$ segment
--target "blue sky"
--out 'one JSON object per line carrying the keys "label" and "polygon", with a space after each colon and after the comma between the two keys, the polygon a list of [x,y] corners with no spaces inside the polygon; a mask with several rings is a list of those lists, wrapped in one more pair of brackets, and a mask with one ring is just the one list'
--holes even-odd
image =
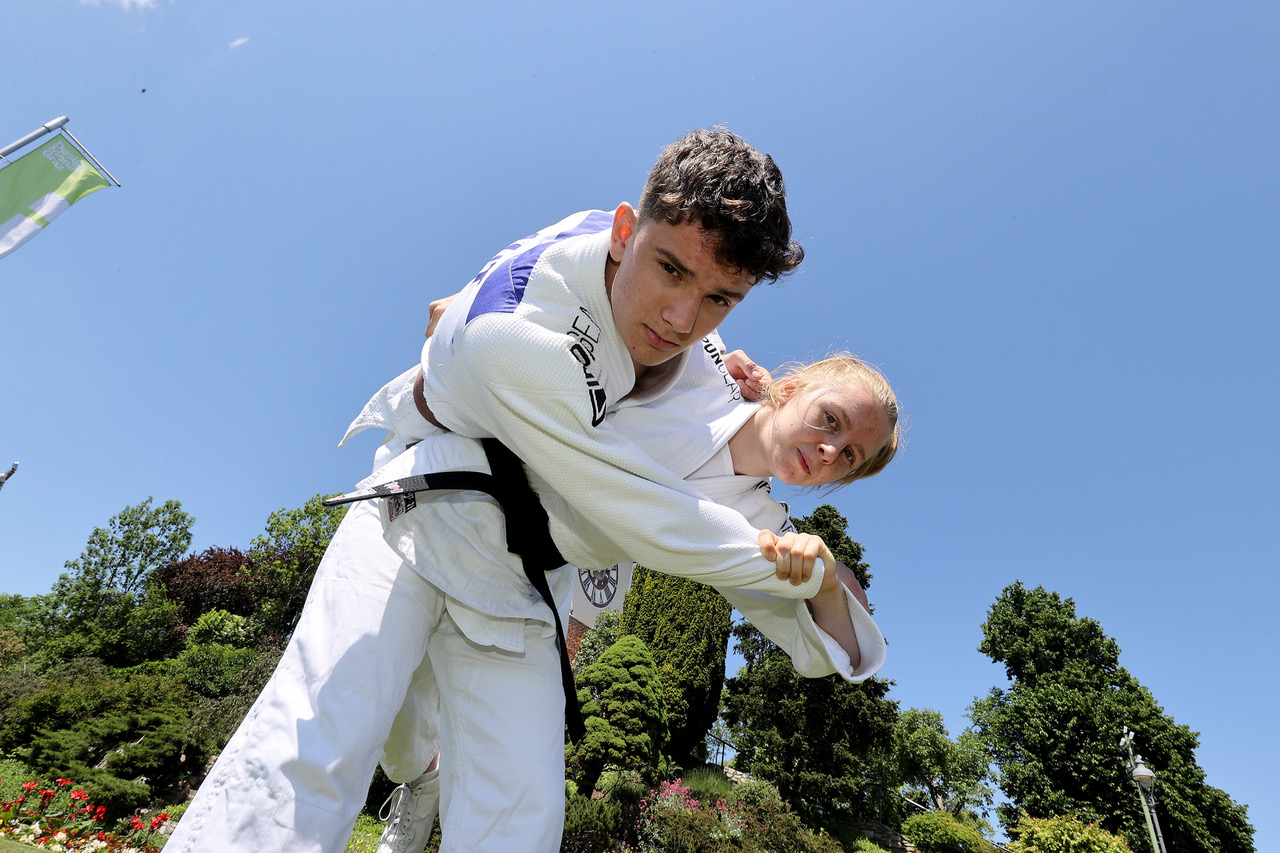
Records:
{"label": "blue sky", "polygon": [[869,592],[891,646],[887,674],[902,705],[937,708],[958,732],[966,705],[1005,679],[976,649],[987,607],[1016,578],[1066,595],[1121,643],[1123,661],[1176,720],[1199,732],[1207,780],[1249,807],[1260,851],[1280,847],[1274,718],[1280,457],[1276,371],[1280,268],[1280,11],[1271,3],[813,3],[485,4],[101,0],[6,0],[0,145],[59,115],[123,185],[88,197],[0,266],[0,461],[23,464],[0,495],[0,590],[43,593],[98,526],[129,503],[177,498],[196,518],[194,547],[247,546],[272,511],[348,487],[366,473],[374,437],[335,449],[346,424],[376,387],[416,359],[430,298],[456,291],[497,248],[574,210],[633,201],[660,146],[690,129],[722,122],[774,156],[785,174],[796,233],[809,252],[801,273],[751,296],[722,327],[726,339],[768,366],[846,346],[883,367],[911,418],[906,447],[885,474],[829,497],[789,495],[797,515],[828,499],[848,517],[876,576]]}

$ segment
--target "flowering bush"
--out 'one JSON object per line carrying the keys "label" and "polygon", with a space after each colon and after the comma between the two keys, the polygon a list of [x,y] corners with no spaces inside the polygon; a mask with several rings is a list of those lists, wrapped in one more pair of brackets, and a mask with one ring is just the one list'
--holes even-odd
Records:
{"label": "flowering bush", "polygon": [[680,778],[672,782],[664,782],[640,802],[637,832],[640,853],[666,853],[670,851],[706,851],[742,849],[741,842],[750,825],[745,816],[721,798],[710,799],[703,805]]}
{"label": "flowering bush", "polygon": [[68,779],[58,778],[52,788],[45,788],[35,781],[23,782],[21,795],[11,801],[0,801],[0,837],[32,845],[38,848],[58,852],[97,853],[104,850],[113,853],[156,853],[156,846],[147,842],[152,833],[161,829],[170,817],[165,812],[147,821],[133,817],[125,838],[103,829],[102,822],[106,815],[106,807],[88,803],[89,794]]}

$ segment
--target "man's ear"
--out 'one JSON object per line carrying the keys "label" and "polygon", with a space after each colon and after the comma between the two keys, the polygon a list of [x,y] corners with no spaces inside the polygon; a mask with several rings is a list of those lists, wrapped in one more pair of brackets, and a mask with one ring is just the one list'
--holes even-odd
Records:
{"label": "man's ear", "polygon": [[620,263],[634,235],[637,224],[637,213],[630,203],[622,202],[615,211],[612,228],[610,250],[610,258],[616,263]]}

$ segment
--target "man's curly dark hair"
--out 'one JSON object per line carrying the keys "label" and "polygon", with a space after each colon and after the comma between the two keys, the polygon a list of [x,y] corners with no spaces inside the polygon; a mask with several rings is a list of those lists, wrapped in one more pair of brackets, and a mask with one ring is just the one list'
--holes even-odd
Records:
{"label": "man's curly dark hair", "polygon": [[747,274],[753,282],[774,281],[798,267],[805,253],[799,244],[791,239],[792,228],[787,212],[782,174],[772,159],[724,128],[698,129],[665,147],[650,174],[639,203],[639,225],[656,218],[675,226],[689,221],[698,224],[710,239],[718,262],[738,272]]}

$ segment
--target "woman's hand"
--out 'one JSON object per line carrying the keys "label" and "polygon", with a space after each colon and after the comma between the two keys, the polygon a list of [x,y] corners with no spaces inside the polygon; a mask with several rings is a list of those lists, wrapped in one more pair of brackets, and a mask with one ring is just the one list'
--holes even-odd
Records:
{"label": "woman's hand", "polygon": [[[861,652],[857,637],[857,630],[852,622],[844,592],[846,586],[865,608],[868,602],[853,572],[836,560],[822,539],[813,534],[788,533],[780,537],[771,531],[761,530],[757,538],[763,557],[774,561],[778,577],[788,579],[793,585],[809,578],[815,559],[824,560],[825,571],[821,590],[806,602],[816,625],[836,641],[848,656],[851,671],[856,672],[861,664]],[[845,573],[845,584],[841,583],[840,576]]]}
{"label": "woman's hand", "polygon": [[743,350],[735,350],[724,354],[723,359],[730,376],[737,382],[745,399],[750,402],[758,402],[763,386],[771,380],[770,372],[754,363]]}
{"label": "woman's hand", "polygon": [[775,562],[776,577],[789,581],[793,585],[799,585],[810,578],[816,560],[822,559],[826,568],[823,579],[821,591],[828,592],[837,588],[839,583],[835,569],[836,562],[831,552],[820,536],[806,533],[789,532],[780,537],[771,530],[760,530],[757,541],[765,559]]}

